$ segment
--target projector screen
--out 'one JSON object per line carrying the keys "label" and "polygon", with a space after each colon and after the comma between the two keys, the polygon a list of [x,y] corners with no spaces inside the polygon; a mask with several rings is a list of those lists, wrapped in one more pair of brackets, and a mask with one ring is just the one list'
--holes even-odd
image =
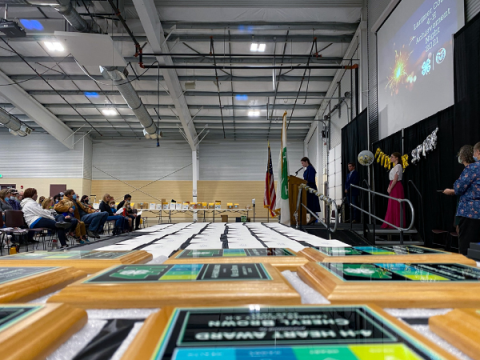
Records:
{"label": "projector screen", "polygon": [[454,100],[453,40],[453,36],[464,24],[464,0],[402,0],[377,33],[378,94],[379,120],[379,135],[381,139],[401,129],[409,126],[441,110],[453,105]]}

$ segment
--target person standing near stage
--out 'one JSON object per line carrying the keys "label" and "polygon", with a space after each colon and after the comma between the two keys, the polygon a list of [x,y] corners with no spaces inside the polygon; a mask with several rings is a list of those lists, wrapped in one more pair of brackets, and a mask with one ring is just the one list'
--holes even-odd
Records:
{"label": "person standing near stage", "polygon": [[471,145],[465,145],[460,150],[458,157],[458,161],[466,167],[454,185],[454,189],[445,189],[443,193],[447,195],[455,195],[460,196],[456,216],[460,217],[459,226],[459,252],[466,256],[471,242],[479,242],[480,236],[480,162],[473,159],[474,151]]}
{"label": "person standing near stage", "polygon": [[[358,201],[359,189],[350,186],[353,185],[359,186],[359,176],[356,170],[356,164],[351,161],[348,165],[348,170],[349,172],[346,179],[345,188],[346,200],[346,204],[349,205],[350,201],[352,205],[358,206]],[[353,207],[351,212],[353,219],[352,219],[354,223],[359,222],[359,211]],[[349,211],[347,206],[347,211]]]}
{"label": "person standing near stage", "polygon": [[[387,189],[388,196],[398,199],[404,199],[404,189],[402,184],[403,172],[403,168],[400,162],[401,158],[401,154],[395,151],[390,157],[390,162],[394,165],[389,174],[390,183]],[[390,223],[398,227],[405,227],[406,222],[404,205],[399,202],[389,198],[385,221]],[[381,228],[389,229],[393,229],[393,227],[384,222]],[[402,223],[401,225],[400,216],[402,210]]]}
{"label": "person standing near stage", "polygon": [[[317,190],[317,186],[315,180],[316,169],[312,165],[307,157],[304,157],[301,159],[301,163],[305,170],[303,174],[304,180],[306,180],[309,187],[313,189]],[[308,209],[314,213],[318,213],[321,212],[319,201],[318,197],[314,194],[307,192],[307,205]],[[314,223],[317,219],[312,216],[308,224]]]}

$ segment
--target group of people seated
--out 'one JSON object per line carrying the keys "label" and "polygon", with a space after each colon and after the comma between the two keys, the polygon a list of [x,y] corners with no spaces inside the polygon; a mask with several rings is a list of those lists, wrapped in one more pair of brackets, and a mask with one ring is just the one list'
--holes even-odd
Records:
{"label": "group of people seated", "polygon": [[[115,221],[113,236],[139,229],[141,218],[131,206],[131,195],[126,194],[121,202],[115,207],[115,199],[106,193],[98,209],[94,209],[89,202],[89,198],[86,194],[79,198],[73,189],[68,190],[53,197],[38,197],[37,190],[33,188],[28,188],[22,193],[17,192],[16,189],[8,189],[0,191],[0,209],[2,213],[9,210],[22,210],[28,231],[29,239],[33,240],[34,232],[40,229],[46,229],[56,232],[62,248],[67,247],[67,234],[80,243],[89,242],[88,238],[95,239],[100,238],[99,234],[103,231],[105,223],[109,221]],[[7,239],[6,248],[12,244]]]}

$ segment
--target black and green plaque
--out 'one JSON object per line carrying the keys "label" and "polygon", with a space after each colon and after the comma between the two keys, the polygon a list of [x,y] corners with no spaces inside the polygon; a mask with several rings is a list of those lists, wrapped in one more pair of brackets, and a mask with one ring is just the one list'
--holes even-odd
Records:
{"label": "black and green plaque", "polygon": [[2,284],[13,281],[25,278],[31,276],[36,275],[47,272],[58,268],[56,267],[0,267],[0,284]]}
{"label": "black and green plaque", "polygon": [[0,332],[1,332],[43,308],[43,305],[0,305]]}
{"label": "black and green plaque", "polygon": [[[365,306],[327,306],[323,307],[280,307],[220,308],[178,308],[173,310],[169,321],[150,359],[163,360],[215,359],[244,360],[310,360],[314,359],[333,360],[403,360],[438,359],[442,358],[435,350],[419,341],[413,332],[405,331],[396,319],[389,320],[380,308]],[[156,329],[150,328],[152,335]]]}
{"label": "black and green plaque", "polygon": [[287,249],[281,248],[260,248],[256,249],[221,249],[199,250],[185,250],[175,257],[178,259],[203,258],[217,257],[218,258],[253,257],[285,256],[295,256],[297,255]]}
{"label": "black and green plaque", "polygon": [[121,265],[104,272],[83,282],[85,283],[129,283],[150,282],[157,283],[161,282],[204,281],[267,280],[271,280],[269,273],[262,264],[177,264],[173,265]]}
{"label": "black and green plaque", "polygon": [[415,246],[354,246],[352,247],[313,247],[318,251],[328,256],[359,256],[366,255],[364,256],[375,255],[419,255],[446,254],[446,252]]}
{"label": "black and green plaque", "polygon": [[403,263],[380,263],[376,264],[366,263],[317,263],[343,281],[348,282],[376,282],[380,281],[397,282],[471,282],[479,283],[480,279],[480,269],[478,268],[461,264],[441,264],[434,263],[430,264],[416,263],[409,264]]}
{"label": "black and green plaque", "polygon": [[1,261],[2,260],[68,260],[73,259],[96,260],[101,260],[116,259],[126,255],[133,251],[78,251],[56,252],[49,252],[43,251],[41,252],[23,253],[2,257]]}

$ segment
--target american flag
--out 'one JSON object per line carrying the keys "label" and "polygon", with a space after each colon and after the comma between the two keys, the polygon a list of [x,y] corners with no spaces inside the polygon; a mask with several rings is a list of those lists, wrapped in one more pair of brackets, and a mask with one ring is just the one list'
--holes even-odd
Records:
{"label": "american flag", "polygon": [[271,216],[276,217],[277,215],[275,211],[276,197],[274,179],[273,169],[271,157],[270,145],[268,143],[268,159],[266,172],[265,185],[264,204],[264,208],[268,208]]}

